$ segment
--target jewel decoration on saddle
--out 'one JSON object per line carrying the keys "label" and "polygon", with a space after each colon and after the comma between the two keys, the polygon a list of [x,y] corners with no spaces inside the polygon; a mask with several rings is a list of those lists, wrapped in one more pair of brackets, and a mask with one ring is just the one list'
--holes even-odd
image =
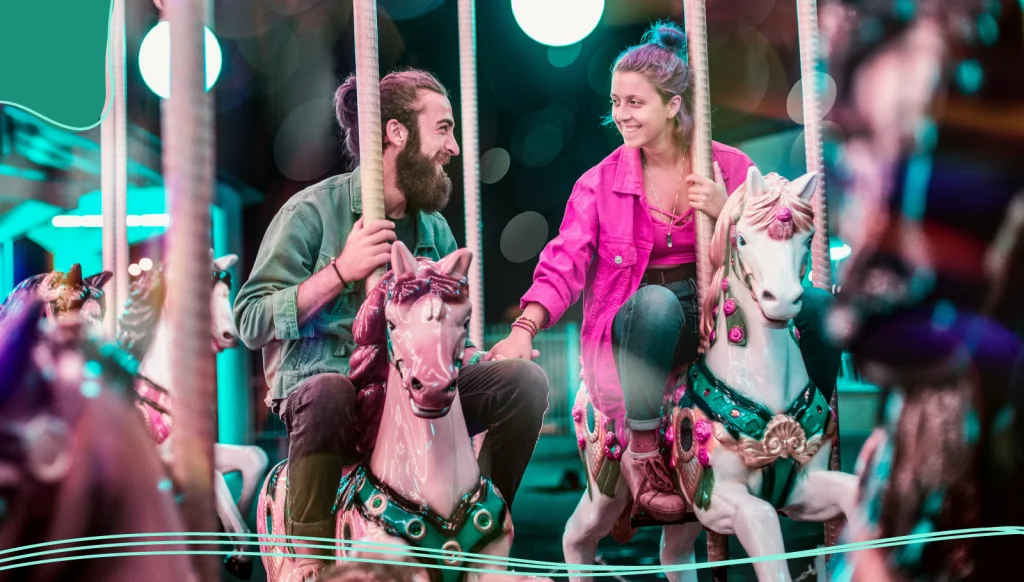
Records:
{"label": "jewel decoration on saddle", "polygon": [[715,481],[714,471],[711,465],[711,453],[716,443],[711,437],[712,433],[711,425],[699,410],[691,407],[677,407],[673,413],[671,426],[673,437],[671,458],[673,466],[679,469],[681,488],[685,497],[690,504],[705,511],[710,507]]}

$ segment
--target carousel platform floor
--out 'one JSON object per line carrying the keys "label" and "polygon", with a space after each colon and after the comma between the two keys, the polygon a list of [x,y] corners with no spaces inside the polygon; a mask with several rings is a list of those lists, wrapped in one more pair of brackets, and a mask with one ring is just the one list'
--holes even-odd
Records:
{"label": "carousel platform floor", "polygon": [[[585,490],[572,485],[582,482],[582,469],[574,437],[569,435],[542,435],[513,507],[516,535],[511,557],[562,563],[561,536],[565,524]],[[618,566],[641,565],[658,565],[659,528],[641,528],[629,544],[621,545],[609,538],[599,545],[598,559],[601,563]],[[782,519],[782,527],[788,550],[793,551],[813,549],[823,544],[823,530],[820,524],[804,524]],[[812,582],[818,580],[813,557],[789,562],[794,581]],[[842,442],[843,470],[850,471],[864,439],[844,435]],[[732,566],[729,571],[729,582],[756,581],[751,565]],[[706,543],[703,533],[697,540],[697,562],[706,562]],[[736,540],[731,539],[730,558],[747,557]],[[258,582],[266,580],[261,564],[257,564],[251,580]],[[665,579],[664,575],[628,576],[629,581]],[[697,575],[702,582],[710,579],[710,570],[701,570]],[[224,582],[237,580],[225,572]],[[605,577],[604,580],[623,580],[623,577]],[[250,514],[250,526],[254,524],[255,514]],[[279,456],[271,452],[272,464]]]}

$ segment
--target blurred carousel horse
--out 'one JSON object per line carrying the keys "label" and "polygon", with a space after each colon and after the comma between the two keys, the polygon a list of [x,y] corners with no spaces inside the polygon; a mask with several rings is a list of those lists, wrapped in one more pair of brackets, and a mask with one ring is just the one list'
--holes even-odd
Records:
{"label": "blurred carousel horse", "polygon": [[[154,552],[158,554],[90,559],[88,553],[74,552],[75,546],[49,545],[19,552],[19,547],[82,537],[185,532],[165,471],[129,402],[132,378],[131,357],[89,335],[86,322],[70,314],[60,322],[45,322],[46,331],[39,328],[45,307],[40,301],[24,301],[15,312],[8,311],[0,327],[0,465],[0,548],[4,548],[0,581],[39,582],[175,582],[192,579],[191,566],[187,555],[158,553],[185,551],[184,545],[154,545],[132,538],[113,539],[109,542],[131,542],[131,547],[113,551]],[[55,559],[59,561],[24,566],[20,565]]]}
{"label": "blurred carousel horse", "polygon": [[[169,460],[173,421],[172,405],[174,388],[169,383],[172,346],[170,342],[169,318],[161,317],[174,303],[166,294],[165,276],[162,266],[158,264],[134,282],[130,297],[119,320],[118,343],[140,361],[136,390],[139,394],[137,407],[141,410],[150,434],[161,450],[165,461]],[[258,447],[214,443],[214,453],[216,505],[221,522],[228,531],[240,534],[250,533],[243,517],[248,512],[268,464],[267,454]],[[232,317],[229,297],[231,280],[227,270],[238,259],[234,254],[211,260],[210,331],[210,348],[216,353],[238,346],[238,336]],[[252,571],[252,557],[240,554],[247,548],[239,545],[236,554],[227,557],[225,567],[239,578],[248,579]],[[236,505],[223,475],[233,472],[240,473],[242,480],[241,494]]]}

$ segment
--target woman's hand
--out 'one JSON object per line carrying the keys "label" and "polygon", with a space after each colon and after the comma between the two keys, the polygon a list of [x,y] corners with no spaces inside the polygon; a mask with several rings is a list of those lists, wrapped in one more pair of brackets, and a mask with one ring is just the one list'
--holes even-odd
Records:
{"label": "woman's hand", "polygon": [[524,330],[517,328],[513,328],[508,337],[491,348],[491,350],[482,357],[482,361],[496,361],[510,358],[531,360],[539,357],[539,351],[532,348],[532,336]]}
{"label": "woman's hand", "polygon": [[686,179],[688,186],[688,198],[690,206],[695,209],[700,210],[713,219],[717,219],[721,212],[727,199],[726,187],[718,163],[714,161],[713,165],[715,178],[714,182],[698,174],[690,174]]}

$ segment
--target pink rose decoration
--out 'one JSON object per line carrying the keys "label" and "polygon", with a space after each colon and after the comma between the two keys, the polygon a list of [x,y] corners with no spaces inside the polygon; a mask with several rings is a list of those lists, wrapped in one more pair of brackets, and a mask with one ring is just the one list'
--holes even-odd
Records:
{"label": "pink rose decoration", "polygon": [[712,311],[712,315],[713,317],[717,317],[719,311],[719,307],[718,304],[715,304]]}
{"label": "pink rose decoration", "polygon": [[799,328],[794,327],[794,334],[797,340],[800,340],[801,338],[801,333]]}
{"label": "pink rose decoration", "polygon": [[712,343],[715,341],[716,331],[717,330],[711,330],[711,332],[709,334],[709,342],[713,342]]}
{"label": "pink rose decoration", "polygon": [[582,409],[578,407],[574,407],[572,413],[573,418],[577,423],[582,422],[583,417],[583,413]]}
{"label": "pink rose decoration", "polygon": [[722,282],[722,291],[727,291],[728,289],[728,281],[727,277],[723,277]]}
{"label": "pink rose decoration", "polygon": [[707,420],[699,420],[694,427],[694,436],[698,443],[705,444],[710,438],[712,434],[712,426]]}
{"label": "pink rose decoration", "polygon": [[729,340],[734,343],[740,343],[744,338],[744,333],[742,328],[738,326],[734,326],[729,330],[728,337]]}
{"label": "pink rose decoration", "polygon": [[665,432],[664,440],[666,444],[670,446],[674,443],[674,428],[670,425]]}
{"label": "pink rose decoration", "polygon": [[710,463],[710,459],[706,449],[702,448],[698,451],[697,457],[699,462],[703,467],[707,467]]}
{"label": "pink rose decoration", "polygon": [[615,436],[611,433],[607,433],[604,440],[604,444],[609,447],[615,444]]}
{"label": "pink rose decoration", "polygon": [[791,210],[787,207],[782,207],[777,210],[775,219],[781,222],[789,222],[792,218],[792,214]]}
{"label": "pink rose decoration", "polygon": [[587,440],[583,434],[578,432],[576,436],[577,436],[577,442],[580,449],[585,449],[587,444]]}
{"label": "pink rose decoration", "polygon": [[687,388],[685,384],[680,386],[675,390],[674,397],[675,402],[678,404],[681,400],[685,394]]}
{"label": "pink rose decoration", "polygon": [[724,312],[727,316],[734,314],[736,310],[736,303],[734,299],[730,298],[724,302],[723,308]]}

